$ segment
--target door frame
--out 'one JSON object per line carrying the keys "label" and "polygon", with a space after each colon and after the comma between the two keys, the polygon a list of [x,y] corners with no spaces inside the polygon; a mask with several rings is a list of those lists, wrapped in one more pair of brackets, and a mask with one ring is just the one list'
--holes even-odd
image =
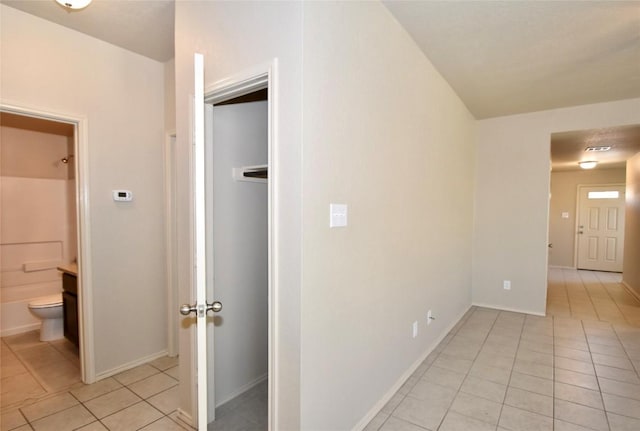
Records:
{"label": "door frame", "polygon": [[167,311],[168,315],[167,320],[168,325],[167,330],[167,348],[168,356],[173,357],[178,356],[178,340],[179,336],[178,331],[180,320],[176,311],[179,307],[177,273],[177,250],[175,245],[177,241],[176,190],[177,190],[176,177],[176,131],[172,130],[166,133],[164,152],[164,181],[165,203],[165,237],[166,257],[165,257],[167,288]]}
{"label": "door frame", "polygon": [[[204,93],[204,100],[205,106],[211,106],[216,103],[266,88],[268,89],[267,107],[268,111],[268,130],[267,135],[269,178],[267,186],[268,202],[268,338],[268,430],[278,430],[278,404],[277,400],[278,386],[278,356],[279,348],[278,329],[279,313],[278,306],[279,288],[278,259],[280,247],[278,236],[279,229],[278,222],[278,193],[279,177],[276,162],[279,153],[278,124],[278,62],[275,58],[270,61],[255,66],[217,81],[211,84],[205,84]],[[194,359],[197,354],[197,347],[194,338],[190,338],[192,342],[190,352]],[[211,134],[207,133],[204,146],[212,145],[208,138]],[[191,403],[196,409],[197,403]],[[197,412],[192,416],[197,418]],[[192,249],[195,254],[195,245]],[[191,361],[194,366],[196,361]],[[198,381],[194,379],[194,385]]]}
{"label": "door frame", "polygon": [[12,103],[0,102],[0,111],[19,115],[74,125],[75,174],[76,184],[75,192],[78,242],[78,255],[80,271],[78,275],[79,329],[79,347],[81,379],[85,383],[90,384],[96,381],[93,335],[94,333],[93,304],[91,250],[91,244],[90,235],[91,229],[89,185],[88,122],[87,116],[56,112],[46,109]]}
{"label": "door frame", "polygon": [[[598,183],[596,184],[578,184],[576,190],[576,204],[574,234],[574,257],[573,264],[574,268],[578,269],[579,249],[579,243],[580,237],[578,233],[580,224],[580,200],[581,192],[582,188],[597,187],[623,187],[626,193],[626,183],[605,183],[607,184]],[[625,228],[626,230],[626,223]],[[623,233],[624,236],[624,230]]]}

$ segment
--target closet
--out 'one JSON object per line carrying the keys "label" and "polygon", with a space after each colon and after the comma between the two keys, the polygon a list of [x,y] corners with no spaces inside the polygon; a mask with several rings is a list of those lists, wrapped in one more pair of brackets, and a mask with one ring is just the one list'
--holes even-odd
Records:
{"label": "closet", "polygon": [[212,168],[208,174],[207,206],[212,215],[207,234],[213,252],[211,264],[215,298],[224,304],[223,310],[212,317],[214,332],[214,351],[215,399],[218,407],[265,381],[268,373],[268,182],[268,110],[267,89],[214,105],[212,111],[210,158]]}

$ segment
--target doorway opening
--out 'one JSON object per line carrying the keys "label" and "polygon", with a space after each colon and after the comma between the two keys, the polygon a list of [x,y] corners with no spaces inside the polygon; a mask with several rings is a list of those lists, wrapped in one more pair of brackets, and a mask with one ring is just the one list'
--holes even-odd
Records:
{"label": "doorway opening", "polygon": [[[275,265],[274,202],[275,178],[270,174],[273,168],[275,108],[273,74],[275,65],[270,65],[259,75],[248,74],[227,79],[204,92],[204,126],[196,126],[196,158],[203,160],[201,169],[196,163],[196,197],[196,213],[202,214],[196,230],[196,250],[202,250],[203,265],[206,269],[203,286],[207,297],[223,303],[222,311],[207,319],[206,334],[198,335],[198,369],[203,362],[202,345],[206,351],[206,380],[201,379],[202,373],[198,373],[198,388],[206,387],[206,398],[198,394],[198,424],[208,423],[209,429],[231,429],[226,426],[239,420],[251,429],[275,429],[276,416],[272,413],[275,388],[275,352],[277,348],[273,335],[275,326]],[[198,128],[202,131],[204,145],[198,150]],[[206,410],[206,419],[200,414]]]}
{"label": "doorway opening", "polygon": [[[553,133],[550,137],[550,156],[551,162],[548,225],[548,270],[547,313],[554,315],[578,315],[589,312],[600,317],[607,315],[607,310],[616,308],[613,298],[607,291],[613,288],[603,282],[585,283],[576,281],[575,273],[590,281],[594,276],[581,270],[614,272],[610,277],[603,275],[602,280],[622,279],[623,263],[625,232],[638,227],[628,225],[625,221],[625,199],[627,175],[626,168],[628,160],[640,152],[640,125],[624,125],[614,127]],[[607,299],[607,305],[597,312],[589,308],[593,303],[583,289],[582,285]],[[587,169],[578,163],[587,161],[595,162],[595,168]],[[631,291],[629,287],[622,281],[614,288]],[[618,297],[627,296],[630,292],[617,292]]]}
{"label": "doorway opening", "polygon": [[[580,226],[586,225],[580,222],[578,215],[580,208],[577,197],[579,187],[615,184],[624,184],[626,180],[626,161],[640,151],[640,125],[625,125],[614,127],[552,133],[550,137],[550,148],[551,170],[550,174],[549,237],[549,267],[574,269],[578,267],[578,246],[580,235]],[[582,169],[578,162],[591,161],[598,162],[594,169]]]}
{"label": "doorway opening", "polygon": [[211,252],[208,260],[210,283],[215,286],[215,298],[224,304],[223,309],[213,317],[211,338],[215,359],[210,355],[209,368],[213,367],[216,429],[225,429],[224,424],[242,422],[255,429],[267,429],[268,390],[269,310],[268,181],[268,96],[266,88],[209,104],[206,111],[210,126],[205,153],[207,160],[206,178],[208,248]]}
{"label": "doorway opening", "polygon": [[[3,165],[2,174],[3,201],[2,232],[3,279],[12,279],[13,283],[3,283],[1,295],[3,306],[3,337],[7,331],[17,334],[40,329],[41,321],[33,317],[26,305],[40,301],[34,298],[59,298],[62,302],[62,331],[54,330],[52,338],[57,340],[48,342],[78,368],[77,380],[89,383],[95,380],[92,362],[92,342],[86,337],[92,322],[89,313],[90,286],[88,282],[89,262],[89,244],[86,232],[87,220],[85,213],[86,174],[84,160],[86,156],[86,124],[84,119],[2,104],[0,111],[3,137],[2,154]],[[61,389],[45,382],[45,386],[55,391]],[[49,371],[41,376],[45,381],[52,375]]]}

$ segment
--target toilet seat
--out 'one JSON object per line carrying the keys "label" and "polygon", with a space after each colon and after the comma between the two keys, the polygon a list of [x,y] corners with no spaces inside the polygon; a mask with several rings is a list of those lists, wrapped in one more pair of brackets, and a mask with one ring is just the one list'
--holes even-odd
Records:
{"label": "toilet seat", "polygon": [[55,294],[36,298],[29,303],[29,308],[47,308],[62,305],[63,301],[62,300],[62,293]]}

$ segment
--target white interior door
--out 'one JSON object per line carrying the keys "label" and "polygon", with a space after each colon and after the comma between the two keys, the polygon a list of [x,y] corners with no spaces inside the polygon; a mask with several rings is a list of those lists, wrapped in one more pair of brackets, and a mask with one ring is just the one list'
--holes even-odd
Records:
{"label": "white interior door", "polygon": [[[215,410],[207,408],[210,404],[215,406],[214,393],[208,389],[208,384],[212,383],[213,376],[208,376],[207,369],[207,313],[211,311],[216,312],[221,310],[222,306],[219,302],[207,303],[207,271],[206,210],[205,148],[204,81],[203,56],[199,54],[194,54],[194,94],[193,137],[194,207],[195,277],[196,303],[192,305],[186,304],[182,306],[180,311],[184,316],[194,312],[196,316],[196,363],[197,407],[197,429],[202,431],[207,429],[207,424],[215,419]],[[213,286],[209,283],[210,296],[213,294]]]}
{"label": "white interior door", "polygon": [[583,186],[578,189],[578,204],[579,208],[577,233],[578,239],[577,268],[581,269],[622,272],[624,233],[625,185],[612,185],[608,186]]}

